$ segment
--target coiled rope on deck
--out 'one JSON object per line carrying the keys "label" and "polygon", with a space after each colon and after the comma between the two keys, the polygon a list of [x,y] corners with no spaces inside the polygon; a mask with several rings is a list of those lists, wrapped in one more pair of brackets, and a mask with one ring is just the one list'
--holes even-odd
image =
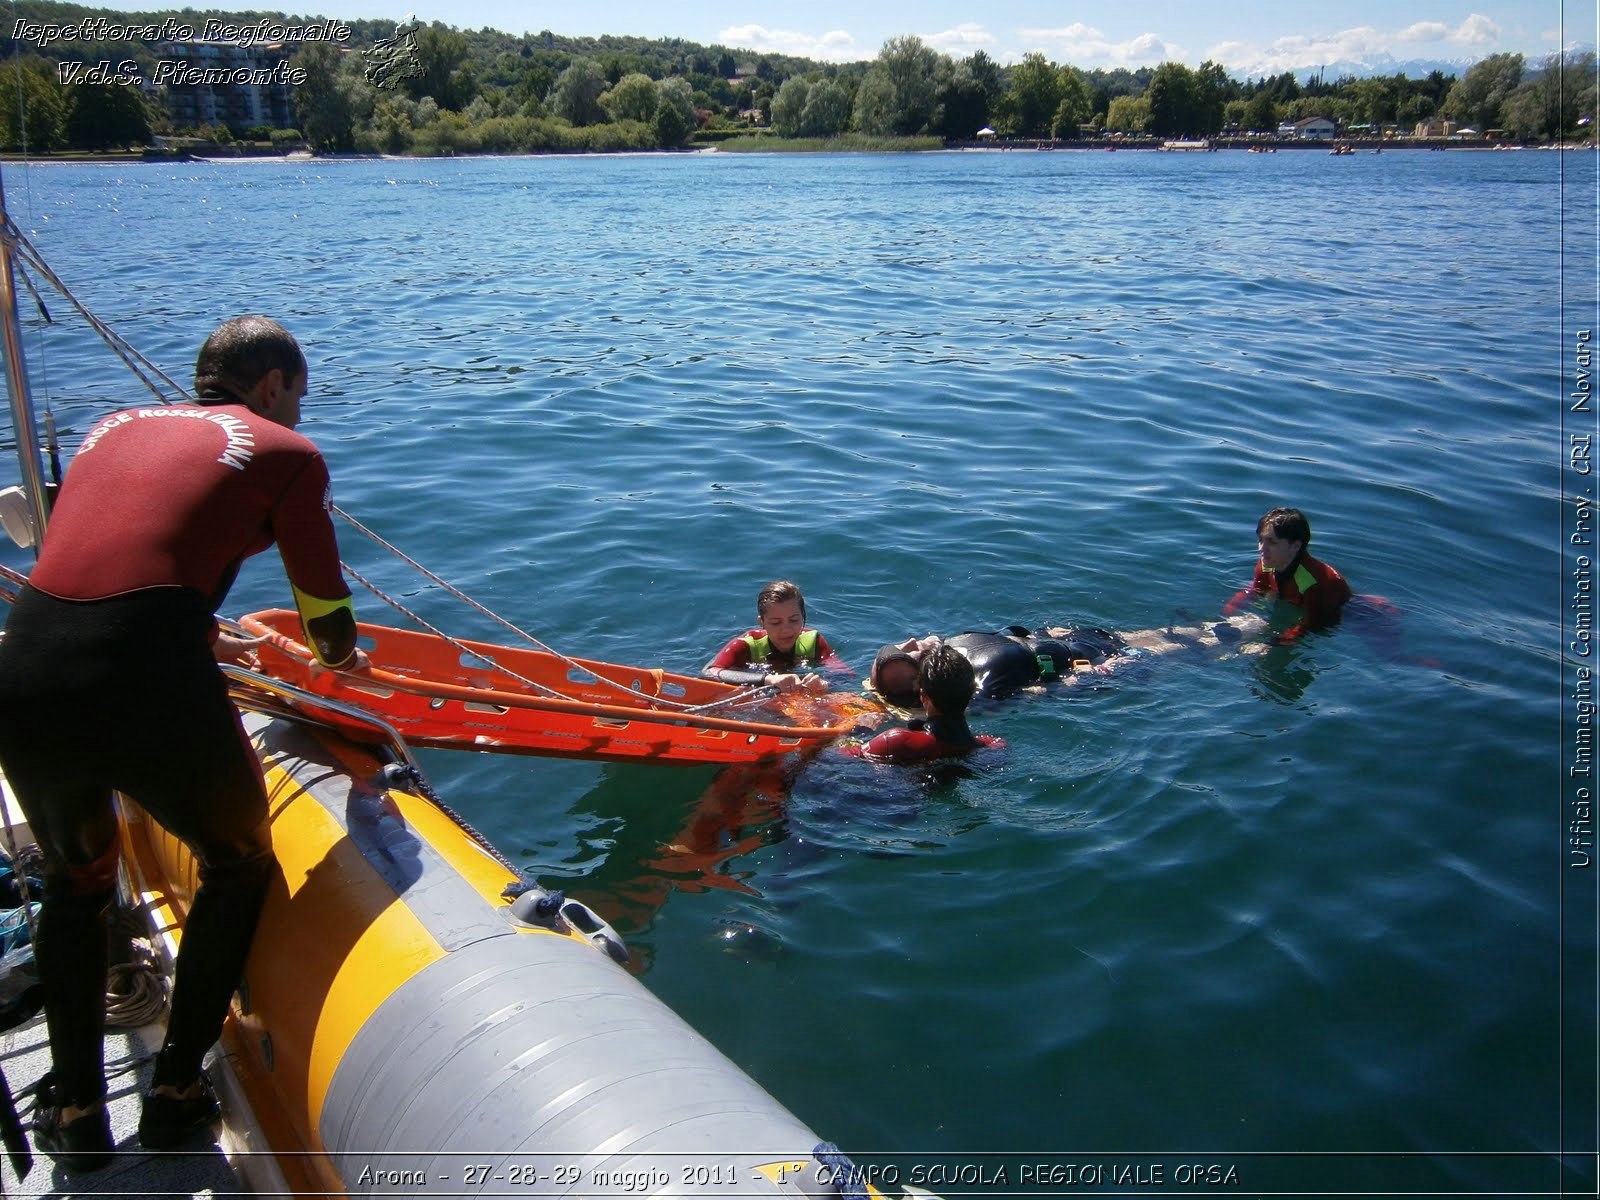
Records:
{"label": "coiled rope on deck", "polygon": [[130,956],[127,961],[113,964],[108,971],[105,1003],[106,1023],[112,1027],[132,1028],[154,1023],[164,1015],[168,1002],[168,987],[166,977],[153,946],[131,913],[121,913],[118,919],[118,931],[128,933]]}

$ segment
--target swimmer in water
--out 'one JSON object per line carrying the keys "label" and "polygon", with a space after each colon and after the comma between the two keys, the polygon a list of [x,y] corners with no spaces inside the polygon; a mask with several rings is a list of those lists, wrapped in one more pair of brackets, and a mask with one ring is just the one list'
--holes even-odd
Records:
{"label": "swimmer in water", "polygon": [[977,697],[998,698],[1055,685],[1072,686],[1095,680],[1151,658],[1176,654],[1209,657],[1263,653],[1267,647],[1261,640],[1268,628],[1266,621],[1254,613],[1244,613],[1215,622],[1118,633],[1096,628],[1053,626],[1032,629],[1016,626],[993,632],[970,631],[947,637],[910,638],[880,650],[867,684],[869,692],[888,705],[907,708],[906,673],[929,647],[940,642],[957,650],[973,665]]}
{"label": "swimmer in water", "polygon": [[782,579],[768,584],[757,596],[760,626],[732,638],[702,670],[702,677],[733,684],[773,686],[780,692],[802,689],[816,693],[827,692],[828,682],[815,672],[802,673],[804,666],[812,664],[846,672],[850,671],[819,632],[806,626],[805,600],[797,584]]}
{"label": "swimmer in water", "polygon": [[1229,616],[1239,613],[1255,600],[1271,596],[1302,611],[1300,621],[1275,639],[1280,644],[1292,643],[1306,633],[1338,625],[1343,609],[1352,597],[1351,587],[1337,570],[1306,552],[1312,535],[1306,515],[1298,509],[1277,507],[1264,514],[1257,523],[1258,557],[1251,585],[1234,594],[1224,606],[1223,613]]}
{"label": "swimmer in water", "polygon": [[[1004,747],[1004,741],[991,735],[973,734],[965,713],[976,691],[976,676],[969,660],[949,644],[938,643],[921,650],[916,679],[917,698],[925,718],[879,734],[865,744],[840,747],[845,754],[887,763],[906,764],[967,755],[978,749]],[[904,665],[896,659],[896,668]]]}

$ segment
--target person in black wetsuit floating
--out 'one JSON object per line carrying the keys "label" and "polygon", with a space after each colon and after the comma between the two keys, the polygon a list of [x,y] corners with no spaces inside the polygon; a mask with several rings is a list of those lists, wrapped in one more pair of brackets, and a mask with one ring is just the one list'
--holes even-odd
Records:
{"label": "person in black wetsuit floating", "polygon": [[1178,653],[1218,656],[1230,653],[1261,653],[1266,647],[1257,640],[1268,627],[1260,617],[1246,613],[1211,623],[1118,633],[1096,628],[1049,626],[1032,629],[1014,625],[998,631],[968,631],[947,637],[912,638],[880,649],[867,682],[868,691],[892,706],[916,708],[914,671],[921,655],[934,645],[942,643],[956,650],[973,665],[977,697],[999,698],[1052,685],[1074,686],[1122,670],[1141,660]]}

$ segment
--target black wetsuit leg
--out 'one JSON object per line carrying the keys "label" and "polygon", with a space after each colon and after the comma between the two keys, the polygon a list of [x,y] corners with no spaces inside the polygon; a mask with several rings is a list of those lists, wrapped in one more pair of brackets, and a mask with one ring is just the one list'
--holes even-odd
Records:
{"label": "black wetsuit leg", "polygon": [[49,1012],[52,1052],[62,1097],[78,1102],[104,1093],[100,1043],[105,975],[103,917],[114,883],[116,823],[110,791],[123,790],[195,853],[201,882],[191,903],[179,955],[167,1039],[157,1066],[157,1081],[183,1086],[195,1078],[205,1051],[217,1038],[246,957],[273,868],[261,776],[209,647],[210,615],[200,597],[186,589],[165,587],[95,602],[69,603],[25,589],[0,640],[0,758],[45,855],[47,880],[37,954]]}

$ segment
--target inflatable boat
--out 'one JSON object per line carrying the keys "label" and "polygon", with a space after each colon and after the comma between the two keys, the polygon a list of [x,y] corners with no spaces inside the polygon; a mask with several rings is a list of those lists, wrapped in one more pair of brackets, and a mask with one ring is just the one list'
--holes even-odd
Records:
{"label": "inflatable boat", "polygon": [[[253,1118],[238,1162],[257,1191],[306,1195],[524,1194],[554,1196],[735,1194],[831,1196],[876,1194],[849,1183],[850,1164],[617,965],[626,954],[615,934],[584,905],[526,881],[436,798],[400,741],[376,750],[283,711],[292,688],[231,668],[232,689],[267,779],[273,847],[279,867],[223,1039],[225,1070]],[[180,842],[125,801],[122,828],[130,900],[148,913],[170,952],[181,940],[184,914],[197,883],[194,861]]]}

